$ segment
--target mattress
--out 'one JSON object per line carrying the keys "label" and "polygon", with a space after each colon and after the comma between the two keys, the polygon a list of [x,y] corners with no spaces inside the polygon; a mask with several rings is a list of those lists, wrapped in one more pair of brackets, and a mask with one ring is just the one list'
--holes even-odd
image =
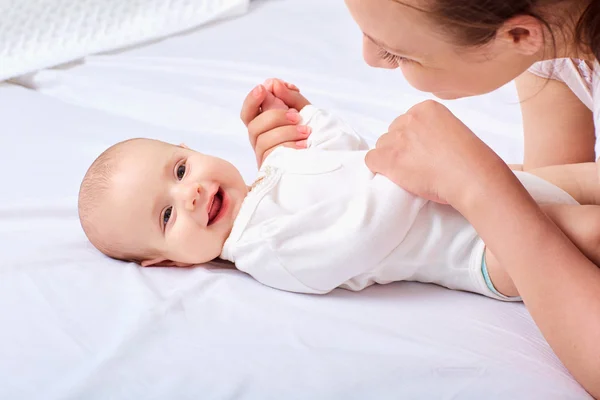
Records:
{"label": "mattress", "polygon": [[[297,84],[313,103],[341,114],[373,143],[392,120],[425,96],[409,87],[398,72],[370,69],[361,61],[360,34],[341,2],[310,0],[253,0],[248,15],[214,24],[144,46],[92,56],[73,64],[37,72],[0,85],[0,108],[2,112],[0,226],[0,306],[0,399],[395,399],[399,398],[480,399],[590,399],[555,356],[522,304],[507,304],[480,296],[417,283],[397,283],[372,287],[357,293],[338,289],[326,296],[293,294],[267,288],[239,271],[209,265],[188,269],[144,268],[104,258],[87,242],[79,226],[76,206],[78,186],[89,164],[103,149],[119,140],[134,137],[151,137],[186,145],[233,161],[250,183],[257,172],[245,130],[238,117],[242,99],[254,85],[273,75]],[[510,84],[489,95],[446,104],[507,161],[518,162],[522,156],[520,115],[514,87]]]}

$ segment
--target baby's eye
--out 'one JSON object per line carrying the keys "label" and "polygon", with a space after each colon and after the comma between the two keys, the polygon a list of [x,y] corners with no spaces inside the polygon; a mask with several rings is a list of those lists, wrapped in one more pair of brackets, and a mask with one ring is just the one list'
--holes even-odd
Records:
{"label": "baby's eye", "polygon": [[168,207],[164,212],[163,217],[163,226],[166,226],[170,219],[172,212],[172,207]]}
{"label": "baby's eye", "polygon": [[182,180],[184,176],[186,171],[186,167],[185,164],[182,164],[177,167],[176,175],[178,180]]}

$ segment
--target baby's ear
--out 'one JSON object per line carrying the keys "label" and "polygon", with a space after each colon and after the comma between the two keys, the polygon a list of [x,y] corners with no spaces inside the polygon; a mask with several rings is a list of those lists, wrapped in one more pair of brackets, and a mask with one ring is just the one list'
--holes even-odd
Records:
{"label": "baby's ear", "polygon": [[161,258],[154,258],[156,259],[146,260],[141,262],[141,266],[144,267],[189,267],[193,265],[193,264],[184,263],[171,261],[172,260],[168,260]]}

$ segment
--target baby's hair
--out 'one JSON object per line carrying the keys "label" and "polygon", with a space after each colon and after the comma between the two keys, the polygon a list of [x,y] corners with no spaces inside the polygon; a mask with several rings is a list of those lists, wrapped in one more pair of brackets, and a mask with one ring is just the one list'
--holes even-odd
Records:
{"label": "baby's hair", "polygon": [[78,203],[78,211],[81,225],[86,236],[95,247],[104,254],[112,258],[140,263],[143,258],[144,250],[134,251],[123,251],[124,244],[116,242],[114,237],[110,237],[100,228],[99,210],[106,201],[117,169],[127,146],[143,139],[136,138],[123,141],[111,146],[96,158],[86,173],[80,187]]}

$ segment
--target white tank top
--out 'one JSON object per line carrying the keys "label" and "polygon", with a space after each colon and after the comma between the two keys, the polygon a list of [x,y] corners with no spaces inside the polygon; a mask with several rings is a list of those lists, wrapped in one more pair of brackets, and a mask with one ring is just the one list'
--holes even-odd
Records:
{"label": "white tank top", "polygon": [[600,137],[599,133],[600,129],[600,66],[597,61],[592,64],[584,60],[567,58],[561,58],[559,59],[549,60],[536,63],[528,70],[532,73],[541,77],[553,79],[564,82],[573,92],[593,113],[594,125],[595,123],[596,138]]}

